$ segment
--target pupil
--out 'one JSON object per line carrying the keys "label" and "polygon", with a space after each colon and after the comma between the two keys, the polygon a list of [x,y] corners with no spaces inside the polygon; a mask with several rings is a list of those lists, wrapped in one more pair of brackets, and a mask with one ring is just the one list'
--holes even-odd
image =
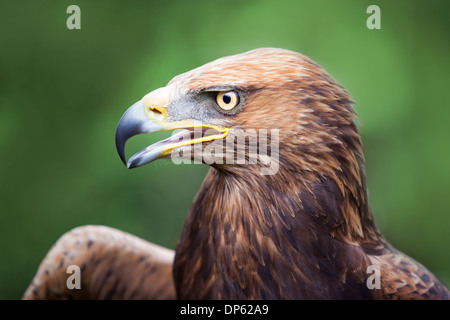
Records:
{"label": "pupil", "polygon": [[227,94],[223,96],[223,100],[225,104],[229,104],[231,101],[231,99],[230,95]]}

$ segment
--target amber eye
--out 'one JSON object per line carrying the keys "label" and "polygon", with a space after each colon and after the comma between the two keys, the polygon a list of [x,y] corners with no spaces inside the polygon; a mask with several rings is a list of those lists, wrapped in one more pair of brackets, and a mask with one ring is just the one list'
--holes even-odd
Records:
{"label": "amber eye", "polygon": [[225,91],[223,92],[219,92],[216,97],[216,102],[218,106],[222,109],[226,111],[228,111],[234,108],[239,105],[240,101],[240,97],[238,92],[234,91]]}

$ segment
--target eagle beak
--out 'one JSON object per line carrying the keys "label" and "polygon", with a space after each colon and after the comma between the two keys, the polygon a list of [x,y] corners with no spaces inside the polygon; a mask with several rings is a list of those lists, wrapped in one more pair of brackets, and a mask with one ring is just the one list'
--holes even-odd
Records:
{"label": "eagle beak", "polygon": [[[151,92],[142,99],[131,106],[124,114],[120,120],[116,130],[116,135],[115,139],[117,152],[125,165],[129,168],[133,168],[141,166],[168,155],[176,148],[197,143],[211,141],[225,138],[229,132],[228,128],[205,124],[200,121],[189,119],[178,121],[167,121],[167,107],[170,102],[171,93],[169,87],[164,87]],[[185,129],[180,132],[175,134],[168,138],[153,144],[133,155],[127,163],[125,153],[125,145],[128,139],[136,135],[167,130],[174,130],[176,129]]]}
{"label": "eagle beak", "polygon": [[128,139],[136,135],[141,134],[153,132],[162,130],[162,126],[158,125],[155,121],[151,121],[147,116],[145,112],[144,102],[141,100],[131,106],[124,114],[120,120],[116,132],[115,140],[116,144],[116,148],[122,161],[128,167],[125,155],[125,145]]}

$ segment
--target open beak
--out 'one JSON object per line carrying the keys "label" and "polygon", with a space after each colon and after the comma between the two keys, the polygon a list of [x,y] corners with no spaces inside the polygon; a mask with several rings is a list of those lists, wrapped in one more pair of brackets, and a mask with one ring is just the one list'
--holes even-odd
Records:
{"label": "open beak", "polygon": [[[173,149],[188,145],[216,140],[225,138],[229,132],[229,128],[217,127],[219,126],[205,124],[200,121],[189,119],[178,121],[167,121],[167,107],[170,102],[171,91],[168,87],[164,87],[151,92],[142,99],[131,106],[124,114],[120,120],[116,130],[116,134],[115,141],[117,150],[121,159],[128,168],[133,168],[141,166],[170,154]],[[125,145],[127,140],[135,135],[167,130],[174,130],[176,129],[185,129],[168,138],[153,144],[133,155],[127,162],[125,155]]]}

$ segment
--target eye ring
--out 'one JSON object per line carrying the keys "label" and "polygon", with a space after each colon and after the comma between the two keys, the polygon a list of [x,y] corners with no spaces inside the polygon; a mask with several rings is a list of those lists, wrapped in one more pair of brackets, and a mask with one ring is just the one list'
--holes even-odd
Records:
{"label": "eye ring", "polygon": [[239,106],[241,99],[240,95],[237,91],[233,91],[232,90],[228,91],[224,91],[218,92],[218,93],[215,100],[220,109],[224,111],[230,111],[238,106]]}

